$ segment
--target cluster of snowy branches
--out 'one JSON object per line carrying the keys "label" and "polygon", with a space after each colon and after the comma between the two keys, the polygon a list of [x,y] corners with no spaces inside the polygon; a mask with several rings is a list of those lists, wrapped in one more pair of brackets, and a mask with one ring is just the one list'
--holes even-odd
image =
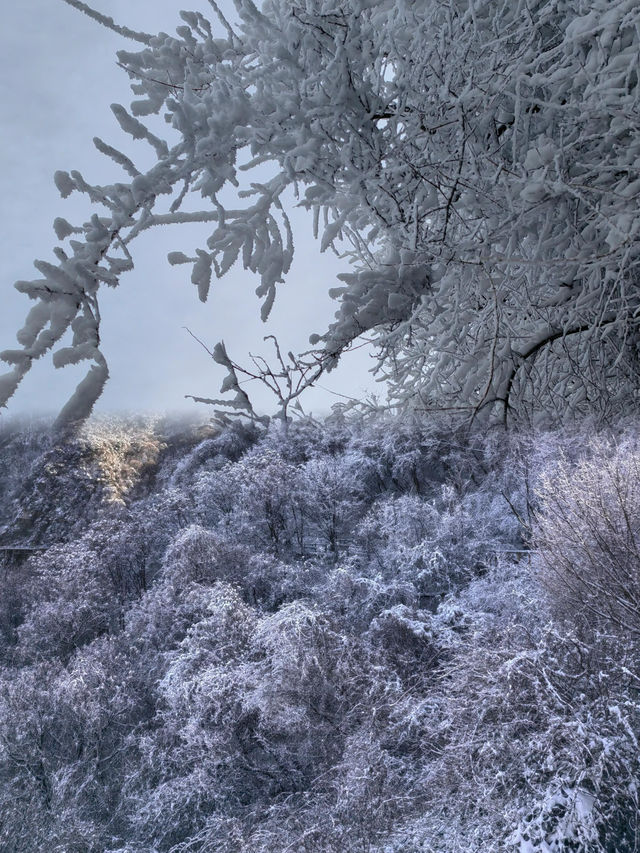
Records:
{"label": "cluster of snowy branches", "polygon": [[637,523],[640,453],[637,438],[589,443],[582,437],[466,436],[448,426],[384,422],[320,424],[305,420],[287,430],[237,426],[198,437],[164,429],[94,428],[65,446],[42,434],[1,435],[7,489],[18,488],[16,471],[30,471],[8,516],[3,542],[24,533],[23,521],[37,505],[38,525],[29,524],[32,545],[46,548],[25,561],[5,559],[0,617],[0,847],[17,853],[50,850],[126,853],[271,853],[275,851],[397,853],[580,850],[623,853],[637,849],[640,711],[638,703],[640,563]]}
{"label": "cluster of snowy branches", "polygon": [[[61,416],[64,422],[86,417],[109,375],[100,346],[99,287],[114,286],[132,265],[131,244],[138,233],[155,226],[196,221],[213,223],[207,245],[190,256],[171,252],[169,262],[190,264],[200,300],[207,300],[212,276],[222,276],[237,261],[260,278],[257,289],[265,319],[293,259],[293,237],[282,197],[292,187],[301,205],[312,213],[321,251],[332,247],[350,257],[354,268],[332,292],[339,302],[335,321],[323,335],[312,335],[313,363],[328,370],[359,335],[367,332],[379,349],[378,373],[389,380],[392,402],[404,409],[460,408],[494,417],[529,419],[591,413],[606,418],[629,407],[638,392],[638,205],[640,149],[638,101],[639,8],[635,0],[519,0],[513,2],[376,0],[266,0],[261,10],[250,0],[234,0],[238,24],[230,25],[212,0],[213,18],[185,11],[175,35],[138,33],[116,25],[78,0],[65,1],[140,44],[140,51],[118,53],[136,96],[129,109],[112,107],[124,132],[150,146],[157,162],[146,170],[99,138],[95,146],[123,168],[123,182],[97,187],[77,172],[55,174],[61,196],[85,192],[97,209],[89,222],[76,226],[57,218],[58,264],[36,262],[42,278],[17,284],[35,303],[18,338],[20,346],[1,355],[13,368],[0,379],[0,404],[6,403],[35,360],[60,343],[71,329],[72,341],[53,354],[56,367],[89,360],[91,368]],[[247,403],[232,378],[225,385],[241,409]],[[171,125],[168,135],[157,126],[156,113]],[[202,209],[184,203],[195,195]]]}

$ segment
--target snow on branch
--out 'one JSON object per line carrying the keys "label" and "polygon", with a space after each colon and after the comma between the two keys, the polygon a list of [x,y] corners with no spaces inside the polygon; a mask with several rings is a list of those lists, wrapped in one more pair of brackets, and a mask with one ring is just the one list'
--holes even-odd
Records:
{"label": "snow on branch", "polygon": [[[207,299],[212,276],[223,276],[236,262],[259,277],[257,291],[265,320],[291,265],[295,246],[282,197],[290,187],[312,216],[320,252],[330,248],[351,261],[352,269],[332,292],[338,303],[335,321],[313,344],[321,347],[323,369],[330,369],[354,339],[366,331],[378,346],[378,374],[389,382],[392,405],[408,410],[466,409],[471,417],[533,421],[596,413],[604,418],[629,409],[640,390],[639,330],[640,194],[640,144],[637,65],[640,19],[639,4],[621,0],[593,4],[586,13],[580,0],[480,4],[425,2],[421,4],[322,0],[312,4],[272,0],[262,8],[244,0],[235,3],[240,25],[235,31],[212,1],[213,19],[187,12],[175,35],[132,33],[77,0],[66,1],[145,48],[117,54],[136,96],[129,109],[116,105],[113,110],[125,133],[151,144],[157,164],[143,173],[123,154],[97,139],[96,147],[125,169],[125,181],[108,186],[93,185],[77,172],[55,174],[63,198],[76,190],[87,195],[98,212],[80,227],[57,220],[56,233],[69,244],[56,250],[59,266],[38,267],[44,278],[17,286],[44,306],[19,334],[32,343],[2,354],[13,370],[0,382],[0,405],[5,405],[33,361],[58,343],[77,316],[91,311],[98,341],[98,288],[117,285],[132,258],[122,250],[150,226],[198,220],[216,223],[206,245],[191,252],[192,278],[200,299]],[[147,127],[144,117],[162,113],[180,140],[172,146]],[[182,212],[183,201],[197,192],[200,213]],[[88,357],[85,340],[73,342]],[[239,204],[225,207],[231,193]]]}

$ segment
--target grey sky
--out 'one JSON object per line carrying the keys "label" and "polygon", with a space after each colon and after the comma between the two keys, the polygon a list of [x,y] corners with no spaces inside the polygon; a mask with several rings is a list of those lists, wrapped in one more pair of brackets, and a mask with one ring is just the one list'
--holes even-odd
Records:
{"label": "grey sky", "polygon": [[[115,50],[131,45],[59,0],[23,0],[5,9],[0,40],[4,84],[0,98],[1,199],[0,255],[2,262],[0,305],[0,349],[12,347],[30,302],[12,288],[14,280],[39,277],[32,264],[34,258],[50,259],[55,240],[51,222],[58,215],[74,222],[86,220],[89,209],[82,198],[61,199],[51,179],[56,169],[79,169],[91,182],[115,179],[114,165],[95,150],[91,140],[97,135],[120,148],[128,145],[108,106],[115,101],[127,105],[131,98],[127,76],[115,65]],[[223,337],[231,355],[244,364],[248,351],[265,353],[262,337],[275,332],[287,349],[304,350],[311,332],[322,332],[336,309],[326,292],[346,265],[327,252],[321,256],[305,212],[293,216],[297,258],[267,326],[259,322],[259,303],[253,292],[258,282],[239,267],[233,269],[223,281],[215,283],[207,305],[200,304],[186,267],[169,267],[165,253],[174,249],[190,253],[204,241],[206,230],[181,228],[144,234],[134,246],[135,271],[124,276],[119,289],[102,293],[103,347],[110,365],[111,377],[98,411],[203,410],[183,395],[217,396],[222,373],[182,327],[187,326],[210,346]],[[81,367],[54,371],[48,359],[34,367],[6,411],[16,413],[59,410],[84,373]],[[95,0],[94,7],[133,28],[172,32],[179,23],[180,8],[211,10],[205,0]],[[364,348],[347,355],[342,366],[321,383],[336,392],[357,396],[376,386],[366,372],[371,364]],[[324,412],[339,398],[320,388],[311,392],[305,407]],[[268,407],[268,398],[256,395]]]}

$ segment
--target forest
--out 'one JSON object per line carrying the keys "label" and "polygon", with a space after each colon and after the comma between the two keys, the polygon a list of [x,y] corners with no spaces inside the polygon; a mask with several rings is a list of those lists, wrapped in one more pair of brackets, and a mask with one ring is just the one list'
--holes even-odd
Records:
{"label": "forest", "polygon": [[446,420],[350,419],[338,414],[324,423],[307,418],[289,425],[232,424],[226,428],[160,421],[93,421],[70,442],[44,426],[4,427],[1,437],[3,595],[0,609],[0,850],[157,853],[185,851],[352,853],[507,851],[632,851],[638,849],[640,605],[640,441],[633,420],[617,435],[581,429],[532,433],[470,433]]}
{"label": "forest", "polygon": [[[37,360],[86,371],[54,422],[1,418],[0,429],[0,851],[10,853],[630,853],[640,851],[640,431],[640,216],[640,6],[636,0],[303,0],[208,0],[209,13],[183,11],[175,35],[134,30],[80,0],[63,1],[136,46],[117,55],[135,97],[129,106],[111,105],[126,141],[120,148],[96,136],[94,145],[118,169],[119,181],[95,183],[76,170],[54,173],[62,199],[76,192],[91,208],[83,223],[56,217],[53,258],[34,261],[40,277],[15,283],[30,305],[13,347],[1,350],[0,407],[11,406]],[[103,320],[103,292],[120,287],[134,266],[137,237],[152,229],[197,224],[209,234],[192,252],[168,252],[203,303],[232,266],[253,280],[265,322],[294,261],[294,211],[306,213],[320,252],[334,252],[350,266],[328,290],[336,305],[335,319],[296,354],[270,335],[275,357],[237,355],[232,344],[201,342],[224,376],[219,397],[192,397],[215,414],[211,420],[91,416],[110,375],[103,341],[119,337]],[[307,416],[299,400],[351,350],[367,345],[385,399],[351,400],[323,418]],[[252,391],[261,383],[275,395],[275,413],[255,409]],[[141,308],[140,353],[153,307]]]}

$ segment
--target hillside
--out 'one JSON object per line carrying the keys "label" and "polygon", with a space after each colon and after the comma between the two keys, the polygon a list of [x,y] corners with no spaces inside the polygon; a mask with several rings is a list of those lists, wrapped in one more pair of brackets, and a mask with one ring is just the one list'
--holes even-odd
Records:
{"label": "hillside", "polygon": [[0,553],[3,593],[0,603],[0,850],[140,853],[298,851],[306,853],[469,853],[476,850],[632,852],[638,844],[640,604],[640,450],[631,426],[612,437],[579,434],[470,434],[446,422],[335,419],[323,423],[304,419],[287,429],[235,425],[224,430],[158,421],[91,423],[75,440],[62,443],[44,427],[6,428],[0,435]]}

